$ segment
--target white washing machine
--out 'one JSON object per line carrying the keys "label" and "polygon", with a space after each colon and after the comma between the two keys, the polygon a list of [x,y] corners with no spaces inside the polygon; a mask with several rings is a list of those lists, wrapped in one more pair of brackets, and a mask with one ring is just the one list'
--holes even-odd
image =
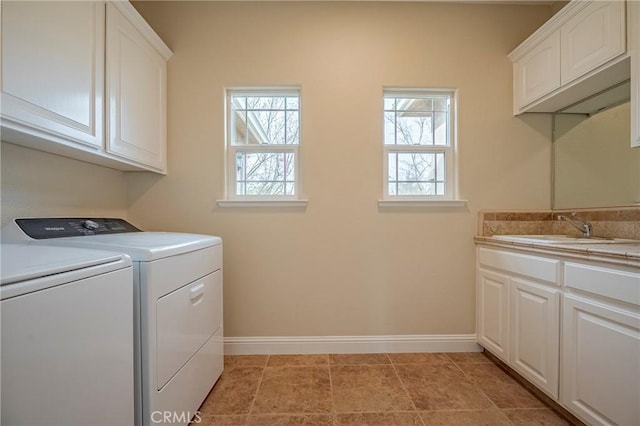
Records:
{"label": "white washing machine", "polygon": [[15,244],[1,244],[0,287],[1,360],[0,365],[1,406],[0,423],[4,425],[130,425],[134,423],[134,360],[132,267],[131,260],[125,255],[95,250]]}
{"label": "white washing machine", "polygon": [[156,232],[142,232],[122,219],[29,218],[15,220],[4,234],[36,244],[80,247],[114,251],[129,255],[133,261],[135,333],[137,359],[135,364],[136,382],[136,425],[166,424],[187,425],[223,371],[222,276],[222,242],[219,237],[195,234]]}

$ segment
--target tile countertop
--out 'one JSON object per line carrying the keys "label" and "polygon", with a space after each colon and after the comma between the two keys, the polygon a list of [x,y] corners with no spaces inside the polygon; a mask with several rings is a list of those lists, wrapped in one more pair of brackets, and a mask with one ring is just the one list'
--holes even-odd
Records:
{"label": "tile countertop", "polygon": [[640,269],[640,241],[637,243],[595,243],[591,244],[551,243],[528,243],[502,240],[488,236],[475,236],[474,241],[480,244],[529,251],[535,253],[567,257],[578,259],[628,266]]}

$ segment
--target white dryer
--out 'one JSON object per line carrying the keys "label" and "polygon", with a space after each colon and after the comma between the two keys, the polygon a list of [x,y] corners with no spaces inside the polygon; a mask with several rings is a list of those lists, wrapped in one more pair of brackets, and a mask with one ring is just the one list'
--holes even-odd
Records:
{"label": "white dryer", "polygon": [[187,425],[223,371],[222,273],[222,242],[219,237],[194,234],[159,232],[142,232],[122,219],[30,218],[13,220],[12,230],[4,230],[7,234],[39,244],[79,247],[108,250],[129,255],[133,262],[134,282],[135,341],[138,358],[136,364],[136,425],[166,424]]}
{"label": "white dryer", "polygon": [[134,372],[132,264],[126,255],[111,252],[63,247],[50,247],[21,244],[2,244],[0,282],[1,366],[0,370],[1,406],[0,423],[4,425],[130,425],[134,423]]}

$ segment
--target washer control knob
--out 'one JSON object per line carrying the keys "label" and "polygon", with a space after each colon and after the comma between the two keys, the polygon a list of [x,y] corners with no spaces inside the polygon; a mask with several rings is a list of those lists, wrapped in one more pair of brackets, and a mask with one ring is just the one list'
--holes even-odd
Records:
{"label": "washer control knob", "polygon": [[85,220],[82,224],[83,227],[89,230],[96,230],[98,227],[99,229],[99,224],[96,222],[92,220]]}

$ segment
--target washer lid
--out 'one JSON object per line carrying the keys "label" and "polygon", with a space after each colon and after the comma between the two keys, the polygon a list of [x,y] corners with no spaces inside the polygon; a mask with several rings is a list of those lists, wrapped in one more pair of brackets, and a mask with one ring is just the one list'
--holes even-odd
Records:
{"label": "washer lid", "polygon": [[58,238],[50,240],[41,240],[37,244],[59,245],[115,251],[127,254],[135,261],[151,261],[190,252],[212,246],[222,244],[221,237],[195,234],[164,232],[136,232],[130,233]]}
{"label": "washer lid", "polygon": [[[99,265],[113,264],[112,270],[120,269],[131,265],[131,261],[127,257],[117,253],[66,247],[58,247],[27,244],[0,244],[0,285],[5,285],[73,271],[78,271],[81,276],[70,278],[74,280],[83,278],[85,274],[80,273],[83,269]],[[102,272],[108,272],[104,268]]]}

